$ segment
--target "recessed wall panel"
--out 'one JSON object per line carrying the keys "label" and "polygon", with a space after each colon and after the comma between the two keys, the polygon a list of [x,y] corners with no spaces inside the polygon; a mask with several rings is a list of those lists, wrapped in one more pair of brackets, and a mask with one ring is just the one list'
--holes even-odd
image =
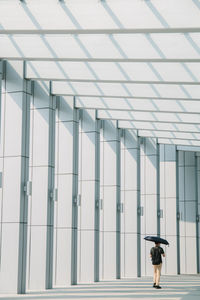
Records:
{"label": "recessed wall panel", "polygon": [[82,184],[81,203],[81,208],[80,206],[81,212],[80,226],[81,230],[86,230],[86,229],[90,230],[94,230],[95,226],[94,222],[95,220],[95,215],[94,217],[95,209],[95,185],[93,181],[88,181],[84,182],[83,180]]}
{"label": "recessed wall panel", "polygon": [[1,242],[1,262],[0,283],[0,287],[1,293],[8,293],[12,291],[16,293],[17,289],[18,277],[18,270],[19,240],[19,223],[2,223]]}
{"label": "recessed wall panel", "polygon": [[104,223],[104,231],[116,231],[116,187],[104,187],[104,196],[103,205]]}
{"label": "recessed wall panel", "polygon": [[34,120],[33,127],[34,125],[33,134],[33,143],[32,145],[33,149],[33,156],[32,165],[35,166],[41,166],[48,165],[48,149],[49,129],[49,109],[40,109],[34,111]]}
{"label": "recessed wall panel", "polygon": [[189,202],[189,201],[185,203],[185,230],[186,236],[192,237],[196,237],[196,202],[194,201]]}
{"label": "recessed wall panel", "polygon": [[71,280],[71,229],[63,228],[56,228],[54,232],[55,254],[54,252],[55,257],[54,262],[55,260],[54,277],[54,286],[59,287],[65,287],[70,284]]}
{"label": "recessed wall panel", "polygon": [[48,190],[43,188],[48,185],[48,167],[35,167],[31,169],[32,175],[32,199],[30,207],[30,213],[31,225],[44,225],[44,227],[47,223],[47,215],[48,195]]}
{"label": "recessed wall panel", "polygon": [[21,186],[20,182],[21,168],[21,157],[14,157],[6,158],[5,156],[4,161],[3,183],[3,202],[2,211],[3,215],[2,218],[2,222],[20,222],[20,198]]}
{"label": "recessed wall panel", "polygon": [[104,258],[103,256],[104,264],[103,279],[106,280],[112,279],[116,278],[116,232],[104,232]]}
{"label": "recessed wall panel", "polygon": [[88,282],[92,283],[94,280],[94,231],[92,230],[90,231],[82,230],[79,232],[80,236],[79,242],[80,244],[80,258],[78,271],[79,273],[79,282],[83,282],[87,283]]}
{"label": "recessed wall panel", "polygon": [[174,236],[170,235],[166,235],[166,239],[167,239],[170,245],[165,247],[164,248],[164,249],[166,256],[167,257],[163,258],[163,262],[165,263],[166,267],[166,274],[171,275],[176,275],[177,273],[177,267],[176,269],[177,263],[177,238],[174,234]]}
{"label": "recessed wall panel", "polygon": [[125,179],[125,190],[137,190],[137,180],[136,176],[137,176],[136,172],[137,168],[137,149],[127,149],[129,150],[125,150],[125,167],[124,173]]}
{"label": "recessed wall panel", "polygon": [[165,165],[165,194],[166,198],[174,198],[174,197],[176,194],[176,167],[175,162],[167,161],[167,163]]}
{"label": "recessed wall panel", "polygon": [[104,157],[103,155],[104,163],[104,185],[116,185],[116,142],[104,142]]}
{"label": "recessed wall panel", "polygon": [[157,184],[157,179],[156,175],[157,169],[155,168],[157,168],[156,164],[157,158],[156,156],[147,156],[145,162],[145,176],[146,180],[145,187],[145,193],[150,195],[155,194],[157,194],[156,186]]}
{"label": "recessed wall panel", "polygon": [[28,229],[30,231],[29,238],[29,243],[30,243],[28,265],[29,265],[28,272],[28,287],[26,287],[30,290],[43,290],[45,286],[46,272],[46,244],[47,230],[46,226],[29,226]]}
{"label": "recessed wall panel", "polygon": [[166,222],[166,226],[165,231],[166,229],[166,235],[175,235],[176,231],[176,198],[166,198],[166,213],[165,217]]}
{"label": "recessed wall panel", "polygon": [[196,249],[196,237],[186,237],[186,264],[187,268],[186,269],[187,274],[196,274],[197,272]]}
{"label": "recessed wall panel", "polygon": [[137,191],[125,191],[124,211],[123,213],[125,220],[125,227],[124,229],[125,233],[136,233],[137,231]]}
{"label": "recessed wall panel", "polygon": [[72,226],[72,175],[70,174],[64,174],[66,175],[61,175],[57,176],[58,184],[57,182],[58,196],[58,200],[55,204],[55,213],[56,217],[55,223],[56,221],[56,227],[69,228]]}
{"label": "recessed wall panel", "polygon": [[156,195],[146,195],[145,208],[144,206],[145,223],[146,227],[145,229],[146,235],[157,235],[157,199]]}
{"label": "recessed wall panel", "polygon": [[137,234],[127,233],[124,235],[125,243],[125,248],[124,252],[125,262],[125,278],[132,278],[137,277]]}
{"label": "recessed wall panel", "polygon": [[58,142],[59,144],[57,149],[58,153],[58,172],[64,174],[69,173],[73,173],[73,159],[72,161],[73,153],[73,126],[74,126],[73,122],[59,122],[58,125]]}
{"label": "recessed wall panel", "polygon": [[88,133],[86,133],[82,134],[82,158],[83,156],[82,163],[82,180],[94,180],[95,178],[95,132],[90,133],[89,131]]}
{"label": "recessed wall panel", "polygon": [[[19,156],[25,153],[22,153],[21,133],[22,127],[22,117],[23,111],[22,113],[23,103],[23,97],[26,97],[21,93],[7,93],[5,96],[6,105],[5,106],[5,121],[4,128],[5,132],[4,145],[4,156]],[[14,115],[15,117],[12,116]]]}
{"label": "recessed wall panel", "polygon": [[185,169],[185,199],[186,201],[195,200],[195,190],[196,192],[195,185],[195,179],[194,181],[195,175],[195,167],[191,166],[187,166]]}

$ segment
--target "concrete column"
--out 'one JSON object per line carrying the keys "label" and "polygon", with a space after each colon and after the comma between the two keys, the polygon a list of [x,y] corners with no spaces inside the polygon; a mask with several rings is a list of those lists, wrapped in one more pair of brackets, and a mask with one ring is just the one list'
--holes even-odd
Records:
{"label": "concrete column", "polygon": [[123,210],[121,216],[121,278],[132,278],[137,277],[138,273],[137,271],[138,259],[137,247],[138,237],[137,219],[138,217],[137,211],[138,203],[138,184],[139,182],[137,174],[138,172],[138,145],[139,147],[138,141],[137,132],[129,130],[124,130],[123,135],[121,139],[121,201],[123,205]]}
{"label": "concrete column", "polygon": [[2,90],[1,131],[0,166],[2,174],[2,186],[0,192],[1,221],[0,226],[0,282],[0,291],[3,293],[25,293],[26,289],[26,271],[27,237],[27,218],[28,198],[26,189],[28,180],[29,146],[30,110],[30,95],[31,93],[30,82],[24,79],[25,68],[23,62],[7,62],[6,64]]}
{"label": "concrete column", "polygon": [[97,203],[99,197],[96,193],[96,181],[97,179],[99,184],[98,178],[96,179],[96,166],[95,162],[96,156],[95,152],[96,150],[96,135],[98,134],[97,130],[96,121],[96,114],[95,110],[80,110],[79,143],[79,188],[78,192],[79,196],[78,215],[78,282],[94,282],[95,276],[95,253],[94,249],[96,249],[95,244],[95,212],[98,207],[98,201]]}
{"label": "concrete column", "polygon": [[162,270],[163,274],[177,274],[177,219],[176,196],[176,147],[172,145],[160,145],[160,215],[160,233],[161,237],[166,239],[170,242],[170,247],[163,246],[166,256],[163,260],[163,265]]}
{"label": "concrete column", "polygon": [[157,182],[158,156],[156,139],[152,138],[142,138],[141,149],[140,153],[141,155],[141,275],[152,275],[152,268],[151,261],[149,257],[150,250],[153,244],[150,242],[146,242],[143,238],[147,235],[157,235],[157,227],[158,229],[157,220],[158,222],[157,215],[157,200],[158,195]]}
{"label": "concrete column", "polygon": [[200,226],[199,228],[200,220],[200,202],[199,197],[200,197],[199,193],[200,179],[200,153],[198,152],[196,152],[195,155],[195,169],[196,187],[196,239],[197,257],[197,273],[200,273]]}
{"label": "concrete column", "polygon": [[116,122],[104,121],[103,123],[103,127],[101,131],[101,142],[100,140],[101,148],[100,156],[101,158],[101,172],[100,182],[101,186],[100,191],[100,197],[102,200],[102,208],[100,214],[100,279],[115,279],[119,274],[119,268],[117,271],[117,266],[119,263],[120,257],[117,257],[117,253],[119,253],[119,248],[117,251],[116,245],[118,245],[117,240],[119,236],[119,232],[117,232],[117,206],[119,199],[118,191],[119,191],[118,173],[117,166],[117,159],[119,159],[119,154],[118,150],[119,142],[119,134]]}
{"label": "concrete column", "polygon": [[96,120],[96,124],[95,129],[96,127],[95,136],[95,236],[94,257],[94,281],[97,282],[99,281],[100,273],[100,211],[101,207],[100,190],[100,128],[102,123],[101,120]]}
{"label": "concrete column", "polygon": [[197,152],[196,155],[196,179],[197,187],[196,185],[197,197],[197,207],[196,211],[197,217],[197,273],[200,273],[200,152]]}
{"label": "concrete column", "polygon": [[176,254],[177,260],[177,274],[180,274],[180,212],[179,189],[179,152],[176,146],[176,219],[177,237],[176,245],[177,247],[177,256]]}
{"label": "concrete column", "polygon": [[[4,62],[0,61],[0,118],[1,116],[1,108],[2,94],[2,84],[3,70],[3,63]],[[1,131],[1,118],[0,120],[0,133]]]}
{"label": "concrete column", "polygon": [[53,237],[53,212],[54,206],[52,197],[54,185],[54,156],[55,134],[55,114],[56,102],[54,97],[50,96],[49,91],[49,84],[45,82],[34,82],[33,89],[33,94],[31,106],[31,139],[30,162],[30,172],[29,181],[32,182],[32,194],[29,201],[28,232],[28,275],[27,277],[28,289],[33,290],[39,290],[52,287],[52,257],[53,245],[52,241]]}
{"label": "concrete column", "polygon": [[195,274],[197,271],[197,252],[196,241],[196,196],[195,161],[195,152],[189,152],[179,151],[179,197],[180,225],[180,270],[181,274]]}
{"label": "concrete column", "polygon": [[78,112],[74,107],[74,101],[73,97],[60,97],[57,103],[56,124],[56,142],[55,181],[55,187],[57,190],[57,200],[55,203],[54,236],[54,279],[53,283],[55,287],[64,287],[71,283],[76,283],[77,257],[77,208],[78,180]]}

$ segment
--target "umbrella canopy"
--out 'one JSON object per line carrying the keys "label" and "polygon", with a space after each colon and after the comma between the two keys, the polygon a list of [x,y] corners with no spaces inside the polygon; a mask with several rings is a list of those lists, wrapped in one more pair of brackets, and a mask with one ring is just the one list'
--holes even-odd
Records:
{"label": "umbrella canopy", "polygon": [[146,236],[144,239],[148,241],[156,242],[157,243],[161,243],[167,245],[169,245],[168,241],[159,237],[155,236]]}

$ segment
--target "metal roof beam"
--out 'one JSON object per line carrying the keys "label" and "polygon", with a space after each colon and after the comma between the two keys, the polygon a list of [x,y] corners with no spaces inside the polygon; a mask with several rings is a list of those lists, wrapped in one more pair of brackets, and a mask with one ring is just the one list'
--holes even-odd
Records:
{"label": "metal roof beam", "polygon": [[151,121],[152,122],[134,121],[118,121],[118,126],[119,128],[128,129],[138,130],[153,131],[173,132],[177,132],[190,133],[199,133],[200,131],[200,125],[196,124],[189,124],[173,123],[175,124],[164,122],[160,123]]}
{"label": "metal roof beam", "polygon": [[165,113],[165,114],[158,112],[140,112],[118,111],[110,110],[108,111],[99,109],[97,113],[97,117],[100,119],[121,120],[125,120],[129,121],[130,120],[134,121],[135,120],[145,122],[166,123],[172,123],[177,124],[175,123],[186,124],[200,124],[200,114],[191,114],[193,113],[185,114]]}
{"label": "metal roof beam", "polygon": [[199,102],[200,100],[200,98],[189,98],[165,97],[151,97],[153,96],[147,97],[142,97],[126,96],[122,97],[124,96],[115,95],[117,96],[101,95],[93,95],[73,94],[66,94],[61,91],[57,91],[55,95],[53,90],[52,95],[63,96],[77,97],[92,98],[108,99],[114,99],[118,100],[118,99],[122,100],[123,99],[124,101],[128,99],[129,100],[147,100],[160,101],[158,100],[165,101],[195,101]]}
{"label": "metal roof beam", "polygon": [[181,99],[195,99],[200,100],[200,85],[167,85],[163,84],[153,85],[143,84],[145,85],[137,84],[125,84],[127,85],[117,84],[99,83],[98,86],[93,83],[78,83],[60,82],[52,82],[52,88],[51,90],[52,94],[57,95],[80,96],[84,96],[107,97],[132,98],[138,98],[142,99],[151,98],[164,98],[168,99],[172,98]]}
{"label": "metal roof beam", "polygon": [[182,140],[162,138],[160,139],[158,139],[158,143],[161,144],[179,145],[188,146],[195,146],[199,147],[200,145],[200,141],[198,141],[184,140],[184,139]]}
{"label": "metal roof beam", "polygon": [[151,63],[200,63],[200,59],[198,58],[146,58],[89,58],[71,57],[73,58],[67,57],[43,57],[31,56],[33,57],[25,56],[1,56],[2,61],[3,60],[8,60],[29,61],[34,61],[61,62],[65,61],[68,62],[114,62],[118,63],[123,62],[132,62]]}
{"label": "metal roof beam", "polygon": [[0,35],[92,35],[90,34],[95,35],[104,34],[108,35],[117,34],[152,34],[159,33],[157,34],[163,33],[161,34],[172,33],[196,33],[200,32],[200,27],[180,27],[174,28],[168,27],[170,28],[129,28],[97,29],[43,29],[18,29],[14,28],[10,29],[0,29]]}
{"label": "metal roof beam", "polygon": [[200,141],[200,133],[190,133],[176,132],[172,132],[154,131],[150,131],[142,130],[138,130],[138,136],[145,137],[151,137],[172,139],[183,140],[183,139],[188,140],[193,140]]}
{"label": "metal roof beam", "polygon": [[148,136],[151,136],[151,132],[153,134],[159,132],[159,133],[163,133],[163,135],[164,136],[165,136],[164,134],[167,133],[184,133],[188,134],[186,133],[193,134],[199,134],[200,132],[200,128],[195,131],[195,130],[190,131],[185,130],[181,131],[183,130],[170,129],[166,129],[168,128],[162,130],[158,129],[145,129],[139,126],[131,127],[132,126],[128,127],[124,127],[120,125],[118,125],[118,128],[124,129],[128,129],[132,130],[130,129],[141,131],[149,132],[148,134],[144,133]]}
{"label": "metal roof beam", "polygon": [[158,85],[162,84],[167,85],[200,85],[200,82],[198,81],[194,82],[194,81],[153,81],[145,81],[123,80],[105,80],[87,79],[77,79],[59,78],[54,78],[48,77],[50,78],[42,77],[26,77],[26,79],[28,79],[40,81],[53,81],[66,82],[77,83],[75,82],[84,83],[106,83],[126,84],[147,84],[149,85],[154,84]]}
{"label": "metal roof beam", "polygon": [[143,100],[139,99],[122,99],[124,98],[119,99],[111,98],[113,99],[96,98],[92,98],[88,99],[84,97],[82,98],[76,98],[75,105],[77,108],[86,109],[96,109],[108,111],[117,111],[140,112],[145,112],[156,113],[158,112],[162,114],[168,113],[185,114],[200,114],[200,101],[191,101],[193,100],[185,101],[162,101],[162,100],[154,102],[154,100],[147,99]]}

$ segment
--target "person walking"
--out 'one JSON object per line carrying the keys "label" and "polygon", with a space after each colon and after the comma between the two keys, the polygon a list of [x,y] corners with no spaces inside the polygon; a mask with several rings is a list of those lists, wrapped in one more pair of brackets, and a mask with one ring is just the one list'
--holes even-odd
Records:
{"label": "person walking", "polygon": [[153,287],[157,289],[161,289],[160,283],[160,279],[162,264],[162,256],[165,257],[165,255],[164,251],[162,247],[160,247],[160,243],[159,242],[155,242],[155,246],[151,248],[150,252],[150,256],[152,260],[152,263],[154,271],[154,277],[153,275],[154,282]]}

